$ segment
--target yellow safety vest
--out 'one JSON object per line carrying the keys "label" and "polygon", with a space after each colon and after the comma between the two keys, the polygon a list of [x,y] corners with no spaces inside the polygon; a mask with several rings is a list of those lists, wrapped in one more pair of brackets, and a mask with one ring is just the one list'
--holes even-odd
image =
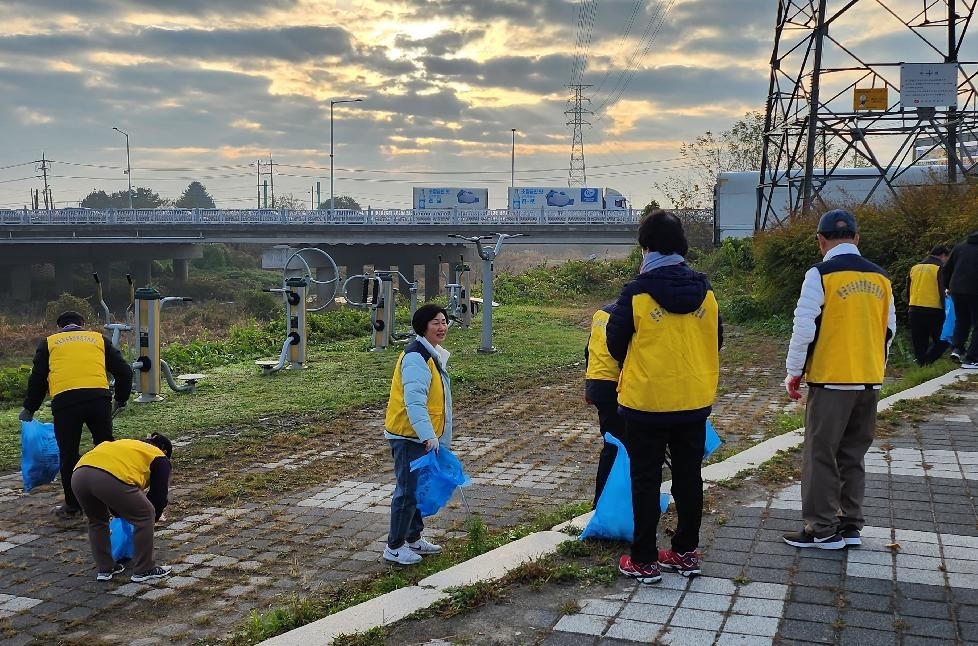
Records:
{"label": "yellow safety vest", "polygon": [[408,352],[418,352],[425,358],[432,376],[428,390],[427,410],[437,438],[441,437],[444,431],[445,421],[445,396],[441,376],[434,359],[420,342],[415,341],[410,343],[400,355],[397,361],[392,379],[389,400],[385,417],[385,428],[390,434],[411,438],[419,438],[410,422],[405,404],[403,384],[401,377],[401,369],[404,358]]}
{"label": "yellow safety vest", "polygon": [[932,263],[919,263],[911,268],[909,274],[910,280],[909,305],[915,307],[922,307],[938,309],[943,308],[938,278],[939,266]]}
{"label": "yellow safety vest", "polygon": [[618,401],[621,406],[634,410],[653,413],[695,410],[711,406],[715,398],[719,375],[719,355],[718,342],[719,312],[714,293],[710,290],[697,310],[688,314],[670,313],[662,307],[647,293],[636,294],[632,299],[633,320],[635,332],[631,339],[621,373],[618,388]]}
{"label": "yellow safety vest", "polygon": [[55,333],[47,338],[49,361],[48,390],[52,398],[62,392],[75,389],[90,388],[108,389],[109,385],[105,365],[105,339],[99,332],[78,330]]}
{"label": "yellow safety vest", "polygon": [[892,296],[891,282],[877,267],[857,256],[859,261],[846,260],[839,263],[830,262],[815,266],[820,270],[825,297],[822,313],[817,320],[816,338],[809,347],[805,370],[807,383],[815,385],[834,384],[842,385],[851,384],[877,385],[882,383],[885,369],[889,306]]}
{"label": "yellow safety vest", "polygon": [[585,378],[591,380],[618,381],[620,370],[618,362],[610,354],[607,347],[606,327],[611,314],[599,308],[593,315],[587,347],[587,366]]}
{"label": "yellow safety vest", "polygon": [[165,456],[162,450],[149,443],[132,439],[120,439],[114,441],[102,442],[81,457],[75,467],[89,466],[105,471],[125,483],[144,489],[149,487],[150,465],[154,459]]}

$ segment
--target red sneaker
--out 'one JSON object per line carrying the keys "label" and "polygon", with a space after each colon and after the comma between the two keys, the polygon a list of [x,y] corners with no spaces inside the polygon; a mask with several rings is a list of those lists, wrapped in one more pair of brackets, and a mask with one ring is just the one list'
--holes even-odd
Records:
{"label": "red sneaker", "polygon": [[647,585],[661,582],[661,574],[658,563],[654,562],[647,564],[641,564],[632,561],[630,555],[621,555],[619,563],[619,571],[626,576],[637,580],[641,583]]}
{"label": "red sneaker", "polygon": [[678,573],[685,577],[693,577],[701,574],[700,563],[701,555],[696,550],[683,553],[678,553],[670,549],[658,549],[658,565],[664,570]]}

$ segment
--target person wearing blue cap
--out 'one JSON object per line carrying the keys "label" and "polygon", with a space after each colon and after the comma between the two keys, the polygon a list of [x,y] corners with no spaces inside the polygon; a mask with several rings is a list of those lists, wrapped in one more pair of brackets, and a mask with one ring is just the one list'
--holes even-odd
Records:
{"label": "person wearing blue cap", "polygon": [[897,328],[891,281],[883,269],[862,257],[857,247],[859,238],[855,216],[847,210],[835,209],[821,215],[815,236],[824,259],[806,272],[794,314],[793,331],[788,348],[785,385],[790,399],[801,400],[800,381],[805,378],[807,385],[801,492],[804,527],[799,531],[784,534],[783,541],[798,548],[840,549],[861,544],[860,533],[864,525],[865,455],[873,441],[876,424],[876,408],[889,348]]}

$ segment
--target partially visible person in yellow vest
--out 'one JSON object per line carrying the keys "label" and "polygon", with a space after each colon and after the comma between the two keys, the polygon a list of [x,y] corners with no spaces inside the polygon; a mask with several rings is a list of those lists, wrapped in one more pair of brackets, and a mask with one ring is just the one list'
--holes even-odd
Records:
{"label": "partially visible person in yellow vest", "polygon": [[[614,307],[612,302],[593,313],[590,332],[585,351],[585,402],[597,409],[600,432],[603,438],[609,433],[620,441],[624,441],[624,419],[618,414],[617,389],[620,372],[620,364],[610,354],[607,347],[606,329],[610,314]],[[604,440],[598,463],[592,508],[596,507],[607,480],[617,452],[616,446]]]}
{"label": "partially visible person in yellow vest", "polygon": [[87,425],[95,445],[112,440],[113,392],[110,388],[107,373],[114,378],[115,407],[120,409],[126,406],[132,390],[132,371],[117,348],[101,333],[83,329],[84,319],[78,312],[66,311],[56,321],[58,331],[40,343],[35,353],[20,420],[29,422],[50,393],[54,431],[60,455],[60,471],[65,503],[53,510],[60,520],[81,519],[82,511],[70,487],[71,475],[79,456],[82,427]]}
{"label": "partially visible person in yellow vest", "polygon": [[389,533],[382,557],[388,562],[403,565],[416,564],[425,555],[441,553],[442,548],[421,536],[424,526],[416,498],[418,471],[410,471],[410,463],[431,451],[437,452],[440,446],[449,447],[452,435],[452,406],[450,378],[446,366],[450,353],[439,344],[444,341],[448,327],[448,312],[437,304],[427,304],[417,309],[412,319],[412,327],[417,336],[404,348],[395,365],[386,412],[384,437],[388,440],[393,458],[396,483],[392,498]]}
{"label": "partially visible person in yellow vest", "polygon": [[158,565],[154,562],[154,525],[161,517],[167,504],[171,470],[172,442],[162,434],[153,433],[144,440],[124,439],[102,442],[80,458],[71,477],[71,487],[87,518],[90,547],[97,567],[96,581],[108,581],[125,570],[125,564],[116,562],[112,555],[109,525],[111,515],[115,515],[133,524],[133,552],[131,581],[139,583],[163,578],[170,574],[171,567]]}
{"label": "partially visible person in yellow vest", "polygon": [[907,281],[908,307],[908,320],[913,352],[917,365],[924,366],[934,363],[941,357],[950,343],[941,340],[941,333],[945,317],[945,286],[942,269],[950,252],[947,246],[939,245],[932,249],[929,256],[909,270]]}
{"label": "partially visible person in yellow vest", "polygon": [[876,426],[876,408],[889,348],[896,331],[896,318],[891,282],[883,269],[861,256],[857,246],[859,238],[855,216],[847,210],[835,209],[821,215],[815,235],[823,259],[806,272],[794,313],[793,330],[787,353],[785,386],[790,399],[801,400],[800,384],[804,377],[808,385],[801,485],[803,528],[783,535],[784,542],[799,548],[840,549],[861,544],[861,531],[864,527],[865,455],[872,444]]}

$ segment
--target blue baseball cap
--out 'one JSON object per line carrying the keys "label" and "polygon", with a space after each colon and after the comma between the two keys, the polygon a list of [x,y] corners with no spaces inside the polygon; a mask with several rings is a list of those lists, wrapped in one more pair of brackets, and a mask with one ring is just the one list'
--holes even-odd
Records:
{"label": "blue baseball cap", "polygon": [[847,210],[841,209],[834,209],[823,214],[818,222],[817,233],[825,235],[836,233],[850,233],[854,234],[858,231],[855,216]]}

